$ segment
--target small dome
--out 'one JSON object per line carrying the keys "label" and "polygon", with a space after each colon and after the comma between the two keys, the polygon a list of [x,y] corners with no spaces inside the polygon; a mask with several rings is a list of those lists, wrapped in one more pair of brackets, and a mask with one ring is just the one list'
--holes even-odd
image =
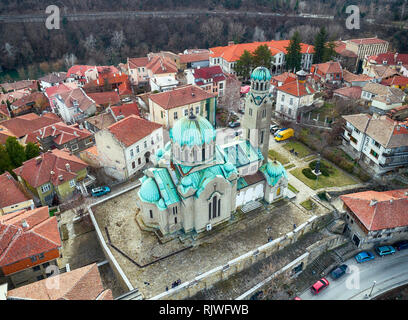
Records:
{"label": "small dome", "polygon": [[271,79],[271,75],[270,72],[267,68],[263,67],[258,67],[252,72],[251,77],[252,80],[264,81],[268,81],[268,83]]}
{"label": "small dome", "polygon": [[152,178],[147,178],[142,184],[139,192],[139,196],[145,201],[150,202],[157,202],[160,198],[160,193],[158,189],[156,184]]}
{"label": "small dome", "polygon": [[207,144],[216,139],[216,132],[213,126],[208,120],[203,117],[199,116],[195,116],[193,117],[184,117],[176,122],[173,127],[170,131],[170,137],[173,142],[181,146],[186,145],[190,146]]}
{"label": "small dome", "polygon": [[229,162],[228,162],[224,165],[224,169],[228,172],[234,171],[235,167],[234,165]]}
{"label": "small dome", "polygon": [[164,155],[162,154],[164,154],[162,149],[159,149],[156,153],[157,157],[160,158]]}
{"label": "small dome", "polygon": [[186,176],[182,178],[181,183],[184,187],[188,187],[192,185],[193,181],[192,183],[192,180],[190,176]]}
{"label": "small dome", "polygon": [[269,176],[273,177],[277,177],[285,174],[285,170],[283,166],[279,162],[275,161],[271,162],[268,162],[267,167],[266,165],[266,170]]}

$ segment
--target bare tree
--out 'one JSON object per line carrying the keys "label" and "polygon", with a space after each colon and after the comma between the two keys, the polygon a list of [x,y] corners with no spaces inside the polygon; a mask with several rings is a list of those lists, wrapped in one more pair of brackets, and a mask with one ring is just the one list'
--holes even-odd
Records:
{"label": "bare tree", "polygon": [[64,63],[66,67],[67,68],[69,69],[71,67],[77,62],[77,57],[72,53],[68,54],[65,54],[63,57]]}
{"label": "bare tree", "polygon": [[124,45],[125,41],[125,36],[123,32],[123,30],[119,30],[121,31],[115,31],[111,39],[111,43],[114,48],[119,49]]}
{"label": "bare tree", "polygon": [[213,17],[206,22],[202,24],[201,29],[200,29],[206,40],[210,46],[214,45],[219,37],[223,30],[224,24],[219,18]]}
{"label": "bare tree", "polygon": [[288,38],[292,38],[295,32],[299,32],[302,42],[309,43],[313,43],[316,35],[319,31],[319,28],[317,27],[312,26],[308,25],[300,25],[302,26],[297,26],[293,28],[291,28],[288,34]]}
{"label": "bare tree", "polygon": [[[227,110],[237,112],[240,106],[240,93],[241,83],[237,78],[235,75],[228,75],[227,77],[225,89],[224,94],[220,99],[220,105]],[[231,116],[231,112],[229,112],[227,123],[230,121]]]}
{"label": "bare tree", "polygon": [[85,49],[89,52],[93,52],[96,48],[97,43],[96,38],[92,35],[94,34],[91,34],[85,39],[84,44]]}
{"label": "bare tree", "polygon": [[228,26],[228,39],[236,42],[240,42],[246,30],[246,27],[240,23],[236,22],[230,22]]}
{"label": "bare tree", "polygon": [[252,40],[256,42],[257,41],[261,42],[266,41],[265,33],[263,29],[262,29],[257,26],[256,26],[254,31],[253,38]]}

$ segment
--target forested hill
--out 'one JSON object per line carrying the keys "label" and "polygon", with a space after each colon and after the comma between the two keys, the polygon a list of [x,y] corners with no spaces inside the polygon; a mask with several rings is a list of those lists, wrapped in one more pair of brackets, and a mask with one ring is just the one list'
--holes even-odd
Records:
{"label": "forested hill", "polygon": [[359,0],[358,2],[351,0],[242,0],[135,0],[36,0],[2,0],[0,3],[0,15],[18,14],[43,13],[48,5],[56,5],[67,12],[108,11],[158,11],[184,8],[185,9],[228,10],[241,10],[245,11],[258,10],[264,10],[285,13],[312,13],[319,14],[340,15],[344,14],[346,6],[357,4],[364,15],[375,17],[382,17],[386,19],[395,20],[406,19],[408,15],[403,7],[407,0]]}

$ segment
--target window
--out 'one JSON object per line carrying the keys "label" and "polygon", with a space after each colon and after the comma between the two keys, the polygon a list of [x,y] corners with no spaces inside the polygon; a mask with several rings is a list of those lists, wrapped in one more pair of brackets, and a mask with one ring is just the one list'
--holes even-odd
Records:
{"label": "window", "polygon": [[177,224],[177,218],[176,216],[174,222],[175,220],[175,224]]}
{"label": "window", "polygon": [[198,105],[196,108],[196,114],[199,114],[200,112],[200,108]]}
{"label": "window", "polygon": [[161,111],[161,117],[163,120],[163,111]]}
{"label": "window", "polygon": [[147,141],[144,141],[144,148],[147,148]]}
{"label": "window", "polygon": [[152,137],[151,141],[151,145],[154,145],[154,139]]}
{"label": "window", "polygon": [[50,185],[49,183],[47,184],[42,186],[41,188],[41,192],[44,193],[48,192],[50,189]]}
{"label": "window", "polygon": [[142,164],[141,163],[141,158],[138,158],[138,165]]}
{"label": "window", "polygon": [[372,140],[372,143],[378,148],[382,147],[381,146],[379,143],[374,140]]}
{"label": "window", "polygon": [[184,112],[184,116],[188,116],[188,109],[185,109]]}
{"label": "window", "polygon": [[211,220],[212,216],[212,205],[210,201],[209,203],[209,220]]}
{"label": "window", "polygon": [[136,165],[135,162],[132,162],[132,169],[135,169]]}
{"label": "window", "polygon": [[282,103],[285,99],[285,95],[283,94],[282,94],[281,99]]}
{"label": "window", "polygon": [[149,210],[151,220],[152,218],[153,220],[153,211],[151,210]]}
{"label": "window", "polygon": [[42,268],[38,265],[34,267],[33,266],[33,271],[40,271],[41,269]]}
{"label": "window", "polygon": [[51,263],[47,262],[42,264],[43,268],[47,268],[50,264]]}
{"label": "window", "polygon": [[177,112],[174,112],[174,120],[177,120],[178,119],[178,115]]}
{"label": "window", "polygon": [[378,158],[379,154],[378,156],[378,152],[377,154],[373,149],[371,149],[370,154],[376,158]]}
{"label": "window", "polygon": [[177,206],[172,208],[173,214],[174,215],[176,215],[178,213],[178,209]]}
{"label": "window", "polygon": [[290,103],[289,101],[290,105],[293,105],[293,98],[290,98]]}
{"label": "window", "polygon": [[260,145],[261,144],[263,144],[264,140],[264,131],[261,131]]}
{"label": "window", "polygon": [[265,108],[262,112],[262,118],[266,118],[266,110]]}
{"label": "window", "polygon": [[136,153],[139,153],[140,151],[139,146],[136,146]]}
{"label": "window", "polygon": [[217,196],[214,196],[213,201],[213,218],[216,218],[217,214]]}
{"label": "window", "polygon": [[43,280],[44,278],[44,276],[42,275],[38,276],[37,277],[37,281]]}
{"label": "window", "polygon": [[352,136],[350,136],[350,141],[351,141],[356,144],[357,144],[357,140]]}
{"label": "window", "polygon": [[130,157],[133,158],[134,156],[134,152],[132,148],[130,151]]}
{"label": "window", "polygon": [[249,108],[249,115],[252,116],[252,110],[253,109]]}
{"label": "window", "polygon": [[218,199],[218,211],[217,216],[220,217],[220,213],[221,203],[221,199]]}
{"label": "window", "polygon": [[205,148],[202,148],[202,160],[205,160],[206,158],[205,152]]}
{"label": "window", "polygon": [[30,258],[31,262],[33,262],[33,263],[37,261],[37,256],[33,256],[31,257]]}
{"label": "window", "polygon": [[76,182],[74,178],[73,180],[70,181],[69,184],[71,188],[75,187],[76,186]]}
{"label": "window", "polygon": [[359,135],[360,131],[358,129],[354,128],[353,127],[354,132],[358,133]]}
{"label": "window", "polygon": [[71,146],[71,150],[74,151],[78,150],[79,149],[78,144],[75,144]]}

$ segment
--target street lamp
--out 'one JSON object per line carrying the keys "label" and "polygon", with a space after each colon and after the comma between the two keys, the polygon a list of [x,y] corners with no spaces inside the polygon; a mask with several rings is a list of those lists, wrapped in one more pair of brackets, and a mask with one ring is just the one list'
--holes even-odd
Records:
{"label": "street lamp", "polygon": [[372,284],[371,290],[368,296],[371,297],[372,292],[376,284],[376,281],[373,281],[373,286]]}

